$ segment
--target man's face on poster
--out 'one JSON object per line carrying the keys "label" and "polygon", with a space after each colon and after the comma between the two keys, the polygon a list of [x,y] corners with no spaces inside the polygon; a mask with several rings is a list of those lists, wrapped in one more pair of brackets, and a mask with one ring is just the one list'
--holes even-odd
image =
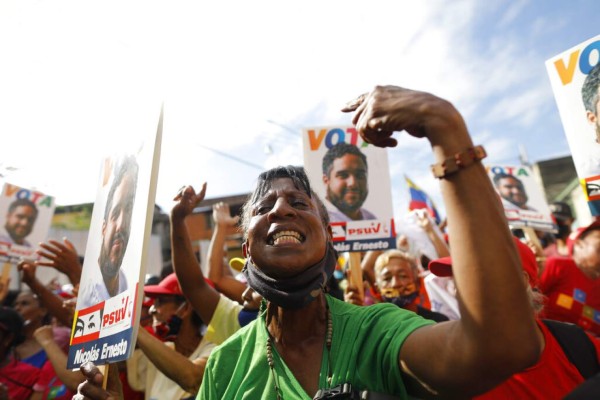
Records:
{"label": "man's face on poster", "polygon": [[367,167],[363,161],[359,156],[352,154],[346,154],[341,157],[334,159],[329,172],[323,179],[327,189],[327,199],[341,211],[346,214],[357,211],[363,204],[368,194],[367,172]]}
{"label": "man's face on poster", "polygon": [[[588,122],[592,125],[595,131],[595,139],[597,143],[600,143],[600,119],[598,114],[600,113],[600,96],[599,94],[598,99],[598,100],[595,105],[595,113],[589,110],[588,110],[586,115],[587,115]],[[600,86],[597,91],[600,92]]]}
{"label": "man's face on poster", "polygon": [[31,233],[38,214],[36,209],[28,205],[18,205],[13,211],[8,213],[5,228],[8,233],[17,244],[23,244],[25,237]]}
{"label": "man's face on poster", "polygon": [[131,227],[131,222],[135,192],[134,181],[130,175],[125,175],[114,192],[110,206],[107,217],[103,223],[101,252],[99,261],[102,274],[106,277],[113,277],[117,275],[122,263],[129,239]]}
{"label": "man's face on poster", "polygon": [[498,190],[502,198],[516,205],[521,208],[524,208],[528,200],[525,190],[521,181],[515,178],[511,177],[503,178],[498,182]]}

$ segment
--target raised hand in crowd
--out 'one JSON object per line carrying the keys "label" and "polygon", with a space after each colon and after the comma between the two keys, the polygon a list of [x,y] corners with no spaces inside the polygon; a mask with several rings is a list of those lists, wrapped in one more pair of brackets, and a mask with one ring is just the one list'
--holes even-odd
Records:
{"label": "raised hand in crowd", "polygon": [[439,257],[444,257],[451,256],[447,245],[437,233],[435,230],[433,222],[425,210],[417,210],[416,214],[417,218],[417,222],[420,227],[427,235],[427,236],[433,245]]}
{"label": "raised hand in crowd", "polygon": [[32,292],[36,294],[42,306],[47,309],[49,313],[53,316],[65,326],[69,327],[72,325],[74,312],[65,312],[63,305],[63,300],[52,292],[49,288],[38,280],[36,276],[37,265],[36,262],[28,260],[21,260],[17,265],[18,270],[22,273],[22,282],[28,285]]}
{"label": "raised hand in crowd", "polygon": [[26,284],[30,287],[37,282],[36,273],[37,267],[34,261],[23,259],[17,264],[17,268],[21,273],[21,278],[22,282]]}
{"label": "raised hand in crowd", "polygon": [[223,202],[219,202],[213,206],[213,218],[217,226],[224,227],[234,227],[239,222],[240,216],[231,216],[229,204]]}
{"label": "raised hand in crowd", "polygon": [[51,267],[65,274],[74,286],[80,282],[82,267],[75,247],[68,239],[64,238],[62,243],[55,240],[50,240],[46,243],[41,243],[40,246],[43,250],[38,250],[36,253],[47,260],[36,260],[36,266],[42,266]]}
{"label": "raised hand in crowd", "polygon": [[193,251],[189,234],[185,221],[199,202],[203,200],[206,192],[206,182],[197,194],[192,186],[184,186],[173,199],[177,202],[171,210],[171,239],[173,267],[176,274],[183,293],[194,309],[205,323],[209,324],[219,301],[220,294],[206,282],[201,269]]}
{"label": "raised hand in crowd", "polygon": [[223,202],[219,202],[213,206],[213,219],[215,223],[214,229],[208,251],[208,277],[213,283],[217,290],[232,300],[242,303],[242,296],[247,287],[245,284],[235,279],[225,261],[225,253],[224,248],[225,244],[225,240],[229,230],[234,229],[239,220],[239,216],[231,216],[229,204]]}
{"label": "raised hand in crowd", "polygon": [[[362,139],[379,147],[395,147],[398,141],[391,137],[394,131],[405,131],[412,136],[426,138],[430,142],[436,162],[434,169],[440,179],[440,186],[452,231],[450,237],[456,286],[461,295],[459,299],[463,313],[461,319],[419,329],[410,334],[401,348],[400,363],[405,374],[441,394],[466,396],[487,390],[514,373],[535,363],[542,347],[537,336],[534,314],[523,287],[519,258],[503,212],[497,205],[497,196],[481,163],[475,158],[476,152],[462,117],[448,101],[429,94],[391,86],[378,86],[371,92],[361,96],[346,106],[343,111],[356,111],[353,121]],[[466,163],[453,167],[452,162],[460,157],[467,159]],[[480,373],[485,365],[486,374]],[[490,314],[489,309],[498,311]],[[464,349],[459,354],[457,348]]]}
{"label": "raised hand in crowd", "polygon": [[82,375],[80,371],[75,371],[65,368],[67,364],[67,355],[55,339],[54,328],[50,325],[44,325],[35,330],[34,337],[44,350],[53,367],[57,377],[72,391],[76,391],[82,379]]}

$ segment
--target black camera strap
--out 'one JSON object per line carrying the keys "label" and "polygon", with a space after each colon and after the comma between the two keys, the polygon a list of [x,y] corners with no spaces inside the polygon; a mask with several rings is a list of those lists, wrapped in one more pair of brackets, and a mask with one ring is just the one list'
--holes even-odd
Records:
{"label": "black camera strap", "polygon": [[398,397],[387,394],[369,391],[366,390],[362,391],[352,389],[352,385],[349,383],[344,383],[328,389],[319,389],[313,400],[337,399],[342,400],[342,399],[357,400],[398,400]]}

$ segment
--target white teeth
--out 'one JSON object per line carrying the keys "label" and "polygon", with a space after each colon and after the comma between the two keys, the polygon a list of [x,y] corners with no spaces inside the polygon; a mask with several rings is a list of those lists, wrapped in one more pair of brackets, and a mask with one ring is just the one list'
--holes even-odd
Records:
{"label": "white teeth", "polygon": [[286,243],[300,243],[303,239],[302,235],[295,231],[281,231],[273,234],[272,241],[273,245],[276,245]]}

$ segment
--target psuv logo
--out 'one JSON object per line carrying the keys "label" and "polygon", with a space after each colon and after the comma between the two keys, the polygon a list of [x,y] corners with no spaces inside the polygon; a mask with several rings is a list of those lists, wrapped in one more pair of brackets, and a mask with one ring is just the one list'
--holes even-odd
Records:
{"label": "psuv logo", "polygon": [[[104,328],[124,322],[128,321],[131,317],[131,305],[129,300],[129,296],[125,297],[122,297],[120,303],[116,307],[106,311],[103,316],[102,321],[102,327]],[[129,309],[129,313],[127,312]]]}

